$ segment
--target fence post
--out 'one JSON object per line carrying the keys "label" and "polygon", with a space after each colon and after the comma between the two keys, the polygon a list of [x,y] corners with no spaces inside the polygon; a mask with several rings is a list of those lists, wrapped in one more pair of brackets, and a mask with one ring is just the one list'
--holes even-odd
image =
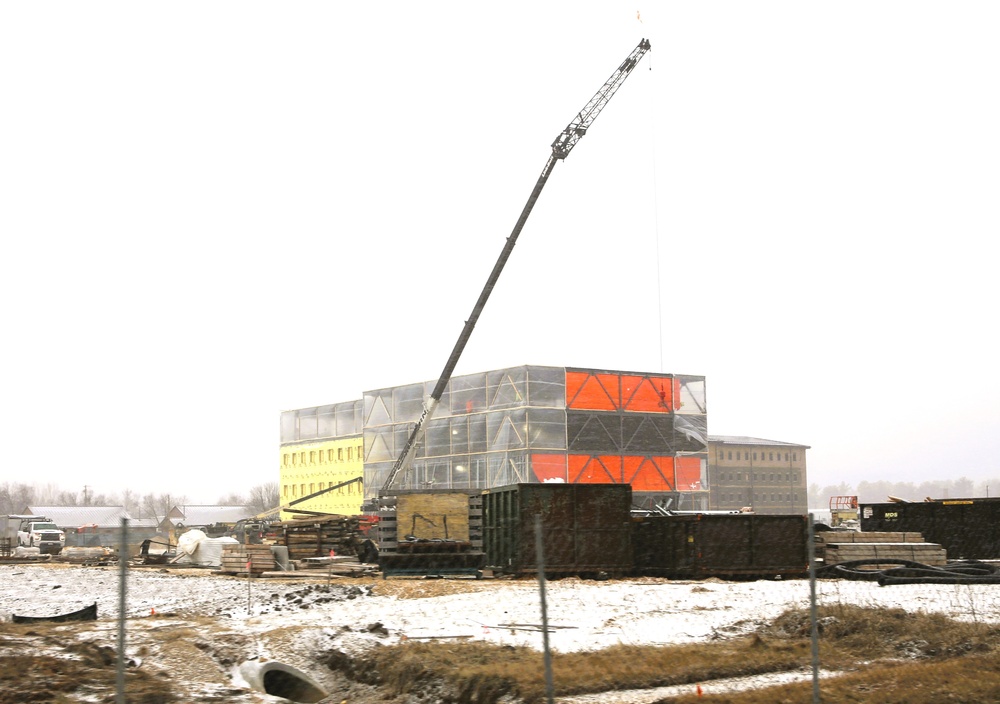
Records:
{"label": "fence post", "polygon": [[807,532],[807,550],[809,565],[810,599],[811,646],[812,666],[812,704],[819,704],[820,700],[819,679],[818,617],[817,611],[816,592],[815,545],[814,518],[813,514],[809,513],[807,517],[808,521]]}
{"label": "fence post", "polygon": [[125,648],[126,644],[125,635],[126,601],[128,557],[128,518],[121,518],[121,525],[119,556],[120,578],[119,603],[116,689],[116,704],[126,704],[125,693]]}
{"label": "fence post", "polygon": [[552,670],[551,653],[549,645],[549,634],[547,614],[544,559],[542,532],[542,519],[541,514],[535,514],[535,540],[540,597],[543,641],[544,666],[545,672],[546,695],[548,704],[553,704],[554,691]]}

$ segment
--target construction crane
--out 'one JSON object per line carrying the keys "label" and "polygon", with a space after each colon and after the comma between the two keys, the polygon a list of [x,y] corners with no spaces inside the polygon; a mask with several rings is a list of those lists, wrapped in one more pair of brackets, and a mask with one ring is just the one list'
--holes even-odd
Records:
{"label": "construction crane", "polygon": [[432,417],[482,311],[508,259],[521,231],[556,163],[566,158],[586,132],[643,56],[652,47],[647,39],[642,39],[639,43],[577,115],[556,138],[551,146],[551,153],[513,229],[504,246],[435,386],[426,402],[402,450],[383,483],[378,498],[386,494],[400,473],[408,469],[418,444],[424,433],[426,422]]}

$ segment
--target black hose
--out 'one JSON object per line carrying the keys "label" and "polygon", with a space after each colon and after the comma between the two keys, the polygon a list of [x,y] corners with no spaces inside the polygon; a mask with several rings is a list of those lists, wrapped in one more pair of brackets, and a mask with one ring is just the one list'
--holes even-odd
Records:
{"label": "black hose", "polygon": [[921,563],[902,559],[895,559],[881,558],[879,559],[862,559],[843,562],[825,566],[817,570],[817,577],[839,578],[857,581],[877,581],[879,576],[885,570],[863,569],[866,565],[884,565],[889,564],[912,568],[927,567]]}
{"label": "black hose", "polygon": [[[848,561],[820,568],[817,572],[818,577],[840,578],[861,581],[876,581],[881,586],[900,584],[1000,584],[1000,567],[994,565],[973,560],[959,561],[940,567],[927,565],[913,561],[881,558]],[[883,569],[863,569],[866,565],[897,565]]]}

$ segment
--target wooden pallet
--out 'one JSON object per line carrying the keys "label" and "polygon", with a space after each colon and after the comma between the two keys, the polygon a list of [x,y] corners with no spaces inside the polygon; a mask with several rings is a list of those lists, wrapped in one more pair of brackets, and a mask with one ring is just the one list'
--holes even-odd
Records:
{"label": "wooden pallet", "polygon": [[269,545],[257,545],[225,544],[223,548],[221,563],[221,572],[228,574],[247,575],[249,566],[249,575],[259,575],[266,571],[275,571],[276,563]]}

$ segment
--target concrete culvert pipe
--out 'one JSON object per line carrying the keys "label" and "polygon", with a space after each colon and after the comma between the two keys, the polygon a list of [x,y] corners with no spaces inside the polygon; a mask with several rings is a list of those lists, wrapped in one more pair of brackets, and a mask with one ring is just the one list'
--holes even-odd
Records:
{"label": "concrete culvert pipe", "polygon": [[280,697],[302,704],[313,704],[322,700],[327,695],[312,679],[294,667],[275,661],[264,662],[248,661],[239,666],[239,672],[251,689],[274,696]]}

